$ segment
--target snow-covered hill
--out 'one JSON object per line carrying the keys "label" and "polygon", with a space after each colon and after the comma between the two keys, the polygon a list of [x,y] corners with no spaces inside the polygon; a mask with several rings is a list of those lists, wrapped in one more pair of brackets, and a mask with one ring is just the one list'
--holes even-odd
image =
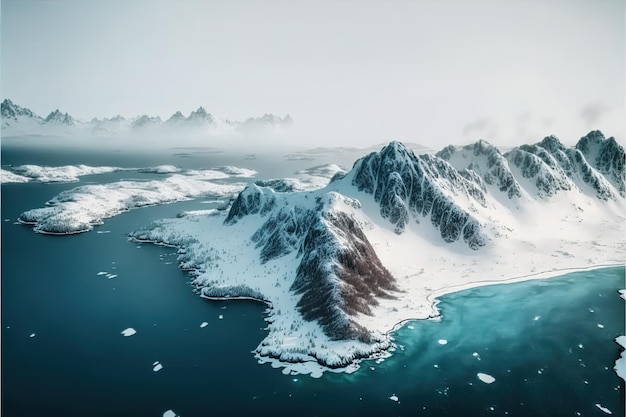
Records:
{"label": "snow-covered hill", "polygon": [[27,108],[21,107],[15,104],[9,99],[5,99],[1,104],[2,126],[2,135],[7,136],[32,135],[57,135],[61,133],[65,135],[80,134],[111,135],[143,133],[156,133],[167,135],[180,133],[191,134],[223,133],[244,131],[249,132],[259,132],[285,128],[291,125],[293,121],[289,115],[282,118],[271,114],[266,114],[257,118],[252,117],[242,121],[232,121],[218,118],[200,107],[185,117],[179,110],[164,122],[159,116],[142,115],[132,118],[125,118],[119,115],[112,118],[99,119],[95,118],[89,121],[81,121],[57,109],[52,112],[44,119]]}
{"label": "snow-covered hill", "polygon": [[241,191],[228,212],[215,211],[159,221],[150,228],[132,233],[131,238],[180,246],[180,266],[193,270],[193,286],[206,298],[256,298],[270,303],[268,334],[255,350],[258,360],[285,367],[285,371],[317,374],[324,369],[352,370],[361,358],[384,356],[394,349],[389,331],[407,319],[433,318],[437,316],[435,296],[473,286],[558,275],[565,270],[625,262],[624,149],[612,138],[606,139],[600,132],[592,132],[581,139],[575,148],[566,148],[553,136],[533,145],[523,145],[504,154],[483,140],[466,147],[447,147],[436,155],[418,155],[397,141],[356,161],[349,173],[338,170],[326,187],[310,191],[286,192],[286,184],[258,182]]}

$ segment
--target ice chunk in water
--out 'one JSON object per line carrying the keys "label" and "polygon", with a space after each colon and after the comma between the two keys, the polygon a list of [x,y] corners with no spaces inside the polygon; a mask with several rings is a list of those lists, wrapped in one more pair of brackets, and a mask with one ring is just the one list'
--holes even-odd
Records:
{"label": "ice chunk in water", "polygon": [[482,373],[477,373],[477,377],[483,382],[489,384],[495,382],[495,378],[492,376],[488,374]]}
{"label": "ice chunk in water", "polygon": [[602,406],[601,404],[597,403],[596,402],[595,406],[607,414],[612,414],[611,410],[610,410],[607,408]]}
{"label": "ice chunk in water", "polygon": [[131,336],[135,334],[136,334],[136,330],[132,328],[128,328],[124,330],[120,333],[122,334],[126,337]]}

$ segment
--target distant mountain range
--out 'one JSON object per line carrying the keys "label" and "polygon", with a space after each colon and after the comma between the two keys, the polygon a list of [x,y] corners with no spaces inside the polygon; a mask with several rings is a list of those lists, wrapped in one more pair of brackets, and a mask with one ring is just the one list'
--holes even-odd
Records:
{"label": "distant mountain range", "polygon": [[43,118],[27,108],[19,106],[7,98],[1,103],[2,133],[6,135],[35,134],[83,133],[90,132],[94,134],[119,134],[145,132],[165,134],[179,132],[203,134],[235,132],[270,131],[287,127],[293,123],[292,118],[288,115],[281,117],[271,114],[266,114],[260,117],[251,117],[243,121],[233,121],[219,118],[209,113],[201,106],[186,117],[179,111],[175,112],[171,117],[164,121],[158,116],[141,115],[133,118],[128,118],[118,115],[114,117],[100,119],[94,118],[89,121],[82,121],[75,118],[66,112],[64,113],[57,109],[51,112],[47,117]]}

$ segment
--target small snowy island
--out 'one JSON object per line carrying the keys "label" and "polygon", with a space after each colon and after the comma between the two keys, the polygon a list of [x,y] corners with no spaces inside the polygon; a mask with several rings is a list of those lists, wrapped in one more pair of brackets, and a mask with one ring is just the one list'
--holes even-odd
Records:
{"label": "small snowy island", "polygon": [[[133,240],[178,246],[180,267],[192,272],[194,290],[207,299],[254,299],[268,303],[268,334],[254,351],[259,362],[282,368],[284,373],[305,373],[318,378],[325,370],[348,372],[357,369],[360,359],[386,356],[395,349],[390,333],[407,320],[437,318],[436,296],[476,286],[543,278],[574,270],[622,263],[626,246],[624,230],[625,212],[624,147],[595,130],[579,140],[575,147],[566,147],[552,135],[533,145],[523,145],[505,153],[484,141],[462,147],[449,146],[435,155],[417,155],[401,143],[395,141],[357,161],[349,172],[337,170],[327,186],[318,189],[296,187],[288,181],[270,180],[247,186],[236,198],[229,210],[196,212],[156,222],[151,227],[130,233]],[[488,384],[491,376],[477,376]]]}

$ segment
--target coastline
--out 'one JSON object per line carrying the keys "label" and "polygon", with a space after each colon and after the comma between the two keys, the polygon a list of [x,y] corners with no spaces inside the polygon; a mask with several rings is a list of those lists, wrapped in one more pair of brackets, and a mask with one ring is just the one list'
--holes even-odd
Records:
{"label": "coastline", "polygon": [[[324,372],[343,373],[351,373],[360,368],[361,361],[373,360],[391,357],[397,345],[392,342],[393,333],[400,329],[408,322],[420,320],[433,320],[442,316],[437,307],[440,301],[439,297],[452,293],[485,286],[510,284],[557,277],[572,273],[624,266],[624,263],[614,262],[589,266],[560,268],[497,280],[482,280],[447,286],[431,291],[423,297],[429,302],[430,314],[426,317],[415,317],[405,318],[395,323],[386,331],[381,333],[389,343],[385,347],[372,345],[369,354],[361,356],[355,354],[346,365],[334,366],[330,363],[326,364],[324,358],[316,355],[315,349],[304,354],[288,358],[281,357],[278,353],[283,348],[280,344],[271,347],[267,353],[262,350],[265,340],[261,341],[258,347],[251,352],[260,364],[269,364],[274,368],[283,368],[283,373],[291,375],[306,374],[314,378],[320,378]],[[213,301],[224,301],[247,300],[263,303],[268,306],[266,320],[270,327],[266,328],[269,337],[272,332],[271,327],[276,315],[280,316],[280,309],[269,299],[247,296],[230,295],[226,296],[208,296],[202,294],[203,285],[191,289],[202,298]],[[187,251],[190,242],[168,242],[166,236],[161,236],[164,240],[158,239],[145,230],[133,232],[127,236],[129,241],[154,244],[174,248],[180,251]],[[182,270],[189,272],[192,277],[197,276],[202,268],[198,265],[191,265],[183,266],[179,259],[178,267]],[[350,341],[341,341],[337,343],[351,345]]]}
{"label": "coastline", "polygon": [[[601,264],[585,267],[580,267],[562,268],[514,277],[501,280],[487,281],[478,281],[444,287],[434,291],[427,295],[426,298],[431,304],[433,315],[426,319],[433,319],[441,316],[437,307],[440,301],[438,298],[445,295],[459,292],[470,289],[494,285],[503,285],[538,280],[548,279],[557,277],[572,273],[590,271],[600,269],[618,267],[626,267],[626,263],[612,263],[610,264]],[[425,320],[423,319],[409,319],[412,320]]]}

